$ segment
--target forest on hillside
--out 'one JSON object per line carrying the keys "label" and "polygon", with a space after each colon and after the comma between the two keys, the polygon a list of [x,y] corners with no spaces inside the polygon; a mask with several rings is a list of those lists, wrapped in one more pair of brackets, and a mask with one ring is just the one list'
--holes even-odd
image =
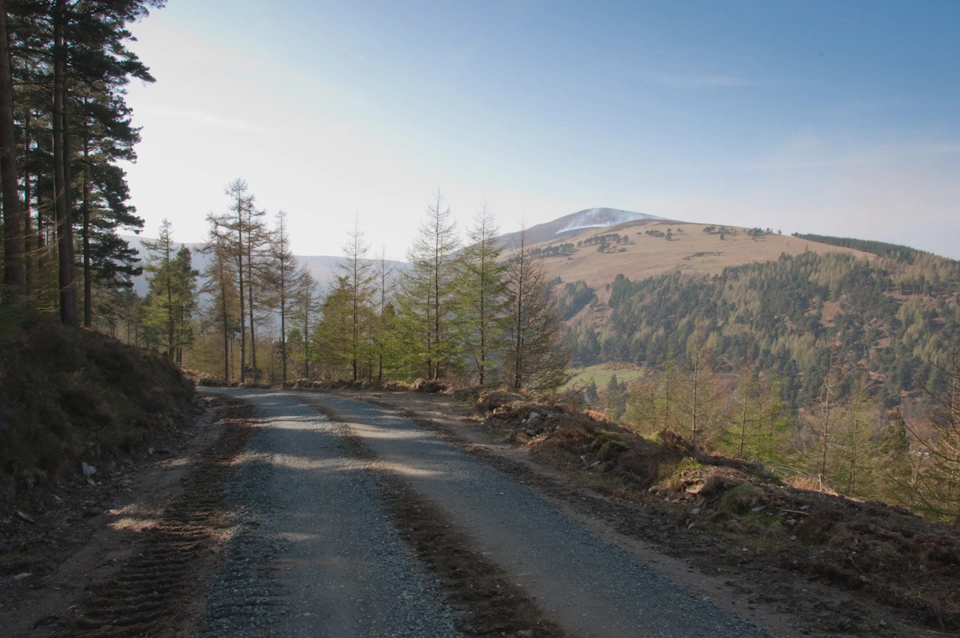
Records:
{"label": "forest on hillside", "polygon": [[576,322],[570,336],[577,363],[638,366],[642,374],[629,384],[612,377],[606,386],[581,388],[587,403],[647,434],[670,428],[705,449],[757,460],[816,489],[835,489],[850,495],[899,503],[935,518],[957,522],[960,494],[956,488],[960,465],[960,263],[918,251],[910,252],[873,246],[883,257],[869,260],[844,253],[785,255],[776,261],[732,267],[715,276],[695,276],[674,272],[636,282],[619,275],[610,286],[606,321],[599,330],[589,321]]}
{"label": "forest on hillside", "polygon": [[778,261],[727,268],[718,276],[706,277],[675,272],[635,282],[619,275],[610,287],[610,317],[599,332],[590,324],[577,324],[572,335],[575,360],[587,364],[613,360],[655,367],[686,352],[694,333],[702,334],[707,349],[733,366],[746,361],[753,367],[775,373],[783,382],[783,398],[795,409],[814,399],[831,369],[844,372],[839,394],[848,395],[860,374],[871,375],[875,395],[887,409],[899,405],[902,393],[913,391],[921,384],[941,390],[933,364],[953,351],[960,338],[960,262],[918,252],[909,260],[892,257],[869,261],[841,253],[820,254],[809,252],[796,256],[782,256]]}

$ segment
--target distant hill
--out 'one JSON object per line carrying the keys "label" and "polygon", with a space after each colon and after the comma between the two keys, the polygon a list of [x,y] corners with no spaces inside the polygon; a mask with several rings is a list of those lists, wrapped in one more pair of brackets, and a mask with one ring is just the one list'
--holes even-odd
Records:
{"label": "distant hill", "polygon": [[[558,234],[559,230],[577,221],[577,214],[529,229],[528,242],[546,258],[546,266],[551,275],[565,282],[585,281],[587,285],[601,292],[619,274],[638,280],[671,271],[690,273],[719,274],[726,267],[777,260],[782,254],[795,255],[809,250],[817,253],[842,252],[866,258],[877,258],[873,254],[841,246],[835,246],[765,230],[706,225],[649,218],[632,220],[600,228],[594,227],[571,228]],[[517,234],[503,236],[507,240]]]}
{"label": "distant hill", "polygon": [[651,367],[688,351],[697,331],[720,365],[731,366],[746,361],[774,374],[783,384],[783,398],[794,409],[814,401],[831,366],[841,374],[837,398],[851,394],[859,378],[885,408],[908,407],[918,396],[918,383],[939,391],[934,361],[944,361],[960,342],[960,262],[905,247],[867,241],[816,236],[785,236],[763,230],[658,222],[632,222],[600,230],[592,229],[535,245],[545,255],[550,274],[561,279],[560,298],[571,325],[575,359],[582,366],[611,361]]}
{"label": "distant hill", "polygon": [[835,366],[844,373],[840,395],[849,393],[857,377],[867,379],[870,391],[886,409],[901,405],[902,397],[916,397],[917,383],[934,383],[933,360],[946,356],[960,341],[960,263],[907,247],[871,241],[815,235],[783,235],[771,229],[732,227],[643,218],[621,220],[617,211],[583,211],[528,230],[528,245],[543,258],[549,275],[559,282],[557,292],[570,329],[577,364],[619,363],[654,366],[685,351],[698,328],[721,366],[748,359],[783,381],[783,398],[794,408],[808,404],[821,388],[833,348]]}
{"label": "distant hill", "polygon": [[[300,264],[305,265],[318,283],[321,290],[325,290],[336,273],[337,267],[342,258],[335,256],[305,256],[297,255],[296,258]],[[199,244],[185,244],[191,251],[194,269],[202,272],[209,260],[208,256],[201,252]],[[142,243],[152,239],[135,236],[125,236],[131,247],[137,249],[145,262],[146,252]],[[148,286],[144,275],[135,279],[133,288],[142,296],[146,294]],[[405,262],[388,261],[394,268],[404,268]]]}

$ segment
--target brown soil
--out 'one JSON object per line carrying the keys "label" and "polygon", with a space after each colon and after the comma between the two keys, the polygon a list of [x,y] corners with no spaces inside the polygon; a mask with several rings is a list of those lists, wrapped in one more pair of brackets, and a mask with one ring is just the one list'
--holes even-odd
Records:
{"label": "brown soil", "polygon": [[[675,440],[664,446],[642,441],[630,445],[616,426],[567,415],[563,408],[520,403],[489,418],[516,397],[487,398],[482,417],[470,413],[472,404],[445,396],[397,392],[353,393],[349,395],[391,408],[561,504],[597,532],[626,547],[637,542],[667,555],[650,559],[651,566],[691,589],[707,592],[715,603],[762,623],[779,635],[918,636],[952,635],[960,625],[960,534],[955,528],[928,523],[900,509],[776,485],[748,464],[711,457],[699,457],[700,468],[679,469],[680,459],[694,453]],[[543,415],[539,427],[524,421],[532,409]]]}
{"label": "brown soil", "polygon": [[245,420],[250,409],[242,403],[223,399],[208,400],[216,413],[197,419],[180,433],[179,439],[167,441],[172,451],[160,450],[93,486],[83,483],[60,491],[57,508],[33,511],[29,522],[18,515],[7,517],[0,536],[8,546],[28,547],[29,551],[3,552],[0,563],[5,573],[17,575],[0,580],[0,624],[13,636],[187,636],[195,629],[203,612],[204,589],[230,525],[220,497],[220,485],[235,471],[233,461],[254,431]]}

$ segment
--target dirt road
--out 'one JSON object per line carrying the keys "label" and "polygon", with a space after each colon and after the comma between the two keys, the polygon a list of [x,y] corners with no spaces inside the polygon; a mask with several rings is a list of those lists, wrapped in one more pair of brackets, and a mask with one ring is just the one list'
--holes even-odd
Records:
{"label": "dirt road", "polygon": [[0,625],[5,635],[30,637],[425,636],[736,636],[926,638],[953,633],[915,624],[916,615],[814,577],[761,546],[734,535],[710,535],[695,527],[691,508],[674,510],[655,493],[631,501],[596,488],[589,471],[559,465],[518,445],[492,439],[490,423],[478,421],[456,397],[409,392],[339,391],[335,393],[217,389],[203,392],[194,419],[131,456],[102,460],[94,481],[80,476],[0,514]]}
{"label": "dirt road", "polygon": [[261,423],[238,472],[227,486],[228,502],[237,513],[235,533],[212,581],[202,635],[403,636],[501,635],[532,636],[766,636],[764,630],[651,572],[634,556],[585,529],[537,493],[402,417],[367,403],[329,395],[293,392],[215,389],[219,393],[251,402]]}

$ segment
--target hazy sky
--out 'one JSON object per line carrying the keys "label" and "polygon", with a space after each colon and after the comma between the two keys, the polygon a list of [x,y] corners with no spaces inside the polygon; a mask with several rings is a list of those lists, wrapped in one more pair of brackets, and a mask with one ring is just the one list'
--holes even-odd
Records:
{"label": "hazy sky", "polygon": [[960,259],[960,2],[683,1],[679,2],[448,1],[168,0],[167,6],[133,27],[136,51],[158,79],[152,86],[131,85],[129,100],[143,135],[138,164],[128,167],[132,197],[152,236],[164,216],[172,220],[177,241],[200,241],[206,230],[204,216],[227,208],[224,187],[242,176],[267,212],[288,211],[297,254],[338,254],[356,219],[375,248],[385,244],[389,257],[402,259],[438,186],[460,222],[467,225],[484,197],[506,232],[588,208],[608,206],[678,219],[867,238],[905,243]]}

